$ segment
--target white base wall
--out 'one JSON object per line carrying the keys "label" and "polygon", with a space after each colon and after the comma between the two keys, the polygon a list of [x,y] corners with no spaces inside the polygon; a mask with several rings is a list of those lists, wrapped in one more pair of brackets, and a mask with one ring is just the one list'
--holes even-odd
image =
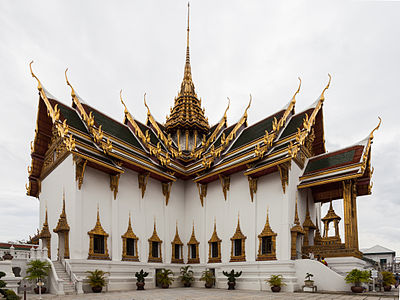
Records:
{"label": "white base wall", "polygon": [[[242,271],[242,275],[237,280],[236,285],[236,289],[271,291],[269,286],[265,281],[272,275],[282,275],[286,286],[282,286],[282,291],[290,292],[299,291],[304,283],[305,274],[308,272],[314,275],[313,279],[319,290],[328,291],[350,291],[350,285],[346,284],[343,276],[339,274],[317,261],[305,259],[304,260],[286,261],[280,260],[276,261],[254,262],[242,262],[226,264],[201,264],[191,265],[194,272],[195,281],[191,284],[195,287],[204,287],[204,282],[199,280],[204,270],[209,269],[215,269],[216,279],[215,288],[227,289],[227,279],[222,272],[231,270]],[[181,287],[184,285],[178,280],[180,268],[184,264],[167,264],[151,263],[129,262],[103,261],[77,260],[69,260],[70,264],[75,275],[79,278],[83,280],[83,289],[86,293],[92,291],[86,280],[86,271],[90,270],[99,269],[111,273],[108,276],[108,285],[104,291],[115,291],[132,290],[136,289],[136,279],[134,274],[142,269],[150,274],[145,281],[147,288],[156,288],[155,279],[156,269],[167,268],[172,270],[174,281],[171,287]]]}

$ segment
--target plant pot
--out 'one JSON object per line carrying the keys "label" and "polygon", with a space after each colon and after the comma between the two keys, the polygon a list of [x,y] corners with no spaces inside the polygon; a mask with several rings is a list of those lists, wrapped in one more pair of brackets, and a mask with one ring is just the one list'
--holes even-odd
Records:
{"label": "plant pot", "polygon": [[[46,293],[47,289],[46,287],[42,286],[41,289],[41,294],[42,294]],[[38,286],[34,288],[34,290],[35,294],[39,294],[39,288]]]}
{"label": "plant pot", "polygon": [[144,290],[144,288],[145,282],[136,282],[137,290]]}
{"label": "plant pot", "polygon": [[389,286],[384,286],[384,291],[388,292],[391,291],[391,285],[387,285]]}
{"label": "plant pot", "polygon": [[162,284],[162,288],[165,289],[169,288],[169,284]]}
{"label": "plant pot", "polygon": [[184,285],[184,287],[191,287],[191,283],[189,282],[185,282]]}
{"label": "plant pot", "polygon": [[94,293],[101,293],[102,289],[102,287],[100,286],[96,286],[92,287],[93,294]]}
{"label": "plant pot", "polygon": [[205,288],[212,288],[213,284],[212,283],[208,283],[206,281],[205,285]]}
{"label": "plant pot", "polygon": [[352,286],[351,289],[353,293],[362,293],[363,291],[363,287],[361,286]]}
{"label": "plant pot", "polygon": [[272,286],[271,288],[272,292],[280,292],[281,288],[280,286]]}
{"label": "plant pot", "polygon": [[312,280],[305,280],[304,283],[306,287],[313,287],[314,285],[314,281]]}
{"label": "plant pot", "polygon": [[233,281],[234,282],[229,282],[228,280],[228,290],[234,290],[235,288],[235,282]]}

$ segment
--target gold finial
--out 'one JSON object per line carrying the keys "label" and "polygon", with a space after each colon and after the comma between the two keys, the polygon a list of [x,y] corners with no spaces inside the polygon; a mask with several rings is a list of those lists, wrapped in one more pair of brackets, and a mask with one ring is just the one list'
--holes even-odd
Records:
{"label": "gold finial", "polygon": [[187,25],[187,47],[189,50],[189,34],[190,28],[189,24],[190,16],[190,4],[188,1],[188,11],[187,18],[188,16]]}
{"label": "gold finial", "polygon": [[301,86],[302,82],[300,77],[298,77],[299,81],[299,85],[297,90],[293,96],[292,98],[292,102],[295,103],[296,103],[296,99],[295,98],[298,93],[299,93]]}
{"label": "gold finial", "polygon": [[46,203],[45,212],[45,221],[44,225],[48,225],[48,214],[47,205]]}
{"label": "gold finial", "polygon": [[328,83],[322,92],[320,98],[318,98],[322,101],[326,100],[325,99],[325,96],[324,95],[325,91],[329,88],[331,81],[331,76],[328,72],[329,79]]}
{"label": "gold finial", "polygon": [[251,105],[252,100],[252,96],[250,93],[250,99],[248,105],[245,110],[245,114],[244,112],[245,117],[247,117],[247,112]]}
{"label": "gold finial", "polygon": [[297,198],[297,194],[296,192],[296,196],[295,209],[295,217],[294,222],[296,225],[300,225],[300,223],[298,213],[298,209],[297,205],[298,201]]}
{"label": "gold finial", "polygon": [[148,116],[152,115],[150,113],[150,110],[146,102],[146,93],[144,93],[144,104],[148,111],[147,114]]}
{"label": "gold finial", "polygon": [[267,212],[266,223],[269,224],[269,206],[267,206]]}
{"label": "gold finial", "polygon": [[99,223],[100,222],[99,209],[99,204],[97,204],[97,222]]}
{"label": "gold finial", "polygon": [[73,98],[77,95],[76,94],[73,87],[72,86],[69,81],[67,75],[68,68],[66,68],[65,73],[65,77],[67,85],[70,86],[71,90],[71,95]]}
{"label": "gold finial", "polygon": [[154,215],[154,232],[156,232],[156,218]]}
{"label": "gold finial", "polygon": [[120,98],[121,102],[124,107],[124,113],[127,114],[128,112],[127,108],[122,98],[122,88],[120,91]]}
{"label": "gold finial", "polygon": [[65,215],[65,190],[63,187],[63,204],[62,215]]}
{"label": "gold finial", "polygon": [[225,111],[224,115],[225,121],[227,117],[227,111],[229,110],[230,106],[230,99],[231,98],[227,97],[228,101],[228,105]]}
{"label": "gold finial", "polygon": [[131,213],[129,210],[129,216],[128,227],[131,227]]}
{"label": "gold finial", "polygon": [[29,65],[31,74],[33,78],[34,77],[37,81],[38,83],[38,90],[41,91],[42,91],[42,86],[40,81],[37,76],[33,73],[32,66],[30,65],[32,65],[34,61],[32,60]]}
{"label": "gold finial", "polygon": [[176,234],[178,234],[178,221],[176,219]]}
{"label": "gold finial", "polygon": [[370,134],[370,139],[373,139],[374,135],[372,134],[377,130],[378,130],[381,124],[382,119],[378,116],[379,121],[378,125],[374,128]]}
{"label": "gold finial", "polygon": [[216,232],[216,217],[214,217],[214,232]]}

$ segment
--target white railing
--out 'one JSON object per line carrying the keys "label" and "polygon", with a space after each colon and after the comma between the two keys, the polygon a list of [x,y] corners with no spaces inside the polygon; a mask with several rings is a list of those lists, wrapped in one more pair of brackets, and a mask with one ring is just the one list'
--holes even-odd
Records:
{"label": "white railing", "polygon": [[72,268],[69,262],[69,260],[63,260],[62,262],[64,266],[66,271],[74,285],[75,290],[77,294],[83,294],[83,280],[77,277],[72,270]]}
{"label": "white railing", "polygon": [[[49,273],[50,285],[50,292],[51,292],[58,295],[64,295],[64,280],[60,279],[57,274],[53,263],[52,262],[47,256],[47,254],[46,253],[46,257],[41,259],[43,259],[47,261],[51,266],[51,272]],[[47,249],[45,247],[45,249],[47,253]]]}

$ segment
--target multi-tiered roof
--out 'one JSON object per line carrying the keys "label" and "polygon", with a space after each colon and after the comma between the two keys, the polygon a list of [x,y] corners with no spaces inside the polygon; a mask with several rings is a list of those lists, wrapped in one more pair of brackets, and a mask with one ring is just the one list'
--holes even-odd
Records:
{"label": "multi-tiered roof", "polygon": [[[299,188],[311,187],[315,201],[327,202],[340,196],[341,181],[348,179],[357,179],[357,194],[362,195],[370,193],[371,185],[370,149],[373,137],[373,133],[365,140],[353,146],[331,153],[326,153],[323,122],[323,105],[330,80],[316,101],[307,109],[299,113],[295,113],[296,96],[299,92],[301,83],[289,103],[280,110],[248,127],[247,120],[251,99],[241,118],[235,124],[227,125],[227,112],[229,105],[219,122],[210,127],[195,92],[191,71],[188,42],[184,77],[181,88],[171,113],[164,125],[156,121],[147,105],[147,121],[142,123],[135,119],[130,113],[121,95],[124,112],[123,122],[116,121],[83,101],[78,95],[66,77],[67,84],[71,87],[72,107],[65,105],[47,91],[33,72],[32,76],[38,80],[39,102],[35,138],[31,145],[32,164],[28,169],[29,174],[28,195],[38,197],[40,190],[40,183],[67,155],[73,154],[77,167],[76,177],[80,187],[83,181],[85,168],[89,166],[111,175],[110,183],[115,195],[118,191],[118,178],[127,168],[138,172],[143,180],[147,180],[149,176],[163,183],[163,193],[169,194],[170,184],[179,178],[185,180],[192,180],[199,184],[200,197],[206,196],[206,188],[201,188],[208,183],[239,172],[252,179],[275,172],[280,174],[283,190],[288,183],[288,171],[292,160],[304,170],[300,180]],[[183,149],[176,138],[178,130],[201,138],[194,138],[194,144],[190,151]]]}

